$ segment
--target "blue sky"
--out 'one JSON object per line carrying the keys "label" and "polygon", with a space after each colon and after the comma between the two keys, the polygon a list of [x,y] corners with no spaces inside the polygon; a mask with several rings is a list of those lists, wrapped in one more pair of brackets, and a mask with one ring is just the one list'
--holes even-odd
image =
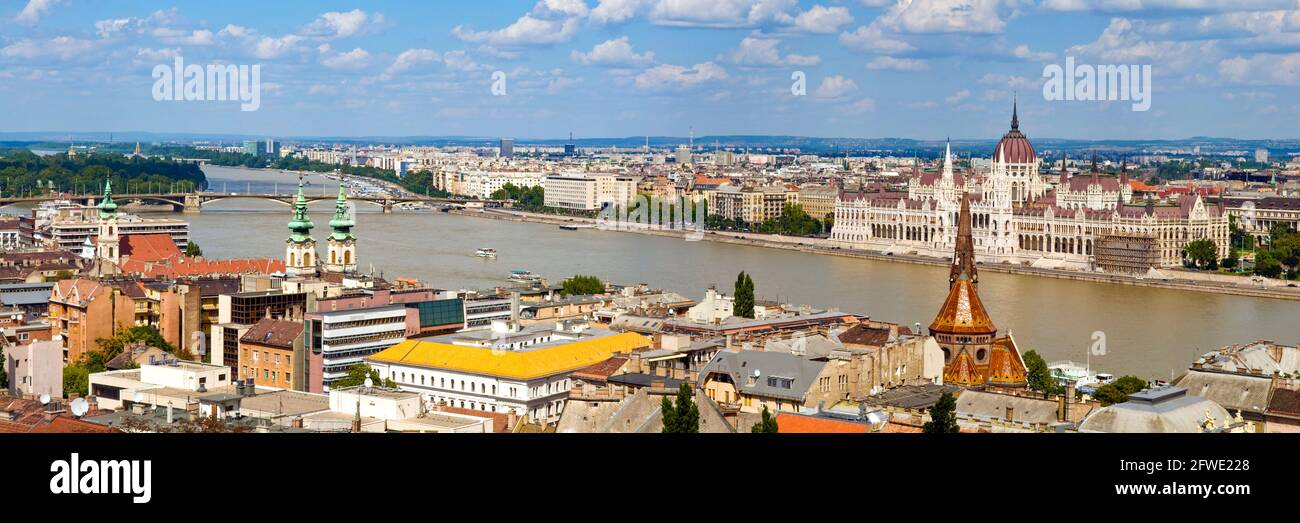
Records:
{"label": "blue sky", "polygon": [[[1019,93],[1022,129],[1033,138],[1178,138],[1202,135],[1247,138],[1296,138],[1300,111],[1300,0],[808,0],[256,1],[186,2],[86,0],[6,0],[0,4],[0,131],[129,131],[301,135],[461,135],[539,138],[660,135],[759,134],[860,137],[995,138],[1007,129],[1013,90]],[[188,64],[261,64],[263,97],[258,111],[241,112],[237,104],[214,102],[158,102],[152,96],[154,66],[172,63],[178,55]],[[1068,56],[1083,64],[1152,65],[1152,109],[1135,113],[1128,102],[1046,101],[1042,91],[1044,66],[1063,63]],[[505,73],[506,96],[492,96],[493,72]],[[806,96],[790,93],[795,70],[807,78]]]}

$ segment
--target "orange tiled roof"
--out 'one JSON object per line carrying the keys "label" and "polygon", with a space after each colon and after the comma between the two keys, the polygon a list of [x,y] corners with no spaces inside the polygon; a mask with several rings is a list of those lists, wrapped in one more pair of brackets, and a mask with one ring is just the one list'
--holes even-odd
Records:
{"label": "orange tiled roof", "polygon": [[931,332],[955,334],[963,334],[990,335],[995,334],[997,330],[981,301],[972,282],[965,279],[959,279],[954,282],[946,299],[930,328]]}
{"label": "orange tiled roof", "polygon": [[945,367],[943,377],[944,383],[966,387],[975,387],[984,385],[985,380],[972,355],[963,347],[958,352],[951,363]]}
{"label": "orange tiled roof", "polygon": [[1008,336],[994,340],[986,373],[987,382],[992,385],[1011,387],[1027,385],[1027,371],[1013,339]]}
{"label": "orange tiled roof", "polygon": [[182,254],[169,234],[129,234],[122,237],[120,248],[120,256],[144,262],[153,262],[172,261],[180,258]]}
{"label": "orange tiled roof", "polygon": [[855,422],[812,416],[806,416],[782,412],[777,414],[778,433],[869,433],[868,427],[865,423]]}

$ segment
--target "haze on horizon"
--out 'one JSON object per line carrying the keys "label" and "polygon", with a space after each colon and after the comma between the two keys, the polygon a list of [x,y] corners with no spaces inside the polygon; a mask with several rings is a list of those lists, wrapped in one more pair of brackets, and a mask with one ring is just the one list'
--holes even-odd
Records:
{"label": "haze on horizon", "polygon": [[[361,137],[509,136],[524,139],[655,136],[758,135],[861,138],[995,139],[1008,128],[1013,93],[1018,93],[1021,127],[1031,138],[1096,139],[1181,139],[1204,136],[1250,139],[1295,138],[1300,102],[1293,97],[1300,78],[1300,7],[1296,0],[906,0],[547,0],[500,2],[304,1],[199,3],[147,0],[128,4],[85,0],[29,0],[0,7],[0,108],[7,119],[0,132],[69,132]],[[1154,72],[1151,111],[1133,112],[1128,102],[1072,102],[1043,100],[1042,70],[1068,57],[1082,64],[1150,64]],[[261,104],[257,111],[241,112],[237,103],[153,100],[154,66],[171,65],[178,55],[188,64],[261,65]],[[806,75],[806,96],[791,94],[793,72]],[[504,73],[505,96],[493,96],[495,72]]]}

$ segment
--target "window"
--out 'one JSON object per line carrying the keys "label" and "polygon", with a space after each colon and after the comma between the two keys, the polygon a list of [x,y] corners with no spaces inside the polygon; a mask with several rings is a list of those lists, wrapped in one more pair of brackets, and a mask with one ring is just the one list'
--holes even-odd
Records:
{"label": "window", "polygon": [[284,379],[285,383],[291,383],[291,373],[286,372],[285,374],[284,372]]}

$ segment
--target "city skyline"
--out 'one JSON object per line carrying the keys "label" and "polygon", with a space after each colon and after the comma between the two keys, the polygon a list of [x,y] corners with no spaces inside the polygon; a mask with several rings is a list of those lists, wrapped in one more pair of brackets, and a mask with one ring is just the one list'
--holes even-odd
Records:
{"label": "city skyline", "polygon": [[[145,1],[131,6],[75,0],[33,0],[11,4],[0,16],[0,86],[9,132],[126,132],[305,136],[512,136],[523,139],[654,136],[751,135],[992,139],[1004,132],[1014,92],[1018,97],[1024,131],[1032,137],[1071,139],[1296,138],[1293,122],[1300,109],[1287,95],[1300,80],[1300,13],[1296,0],[1107,2],[1086,0],[846,1],[542,0],[486,6],[463,3],[354,2],[185,4]],[[1064,64],[1069,57],[1081,64],[1152,66],[1151,110],[1133,111],[1129,102],[1047,101],[1042,93],[1044,67]],[[233,103],[156,101],[154,68],[171,67],[179,56],[187,65],[260,65],[260,108],[246,112]],[[793,95],[796,71],[804,74],[806,95]]]}

